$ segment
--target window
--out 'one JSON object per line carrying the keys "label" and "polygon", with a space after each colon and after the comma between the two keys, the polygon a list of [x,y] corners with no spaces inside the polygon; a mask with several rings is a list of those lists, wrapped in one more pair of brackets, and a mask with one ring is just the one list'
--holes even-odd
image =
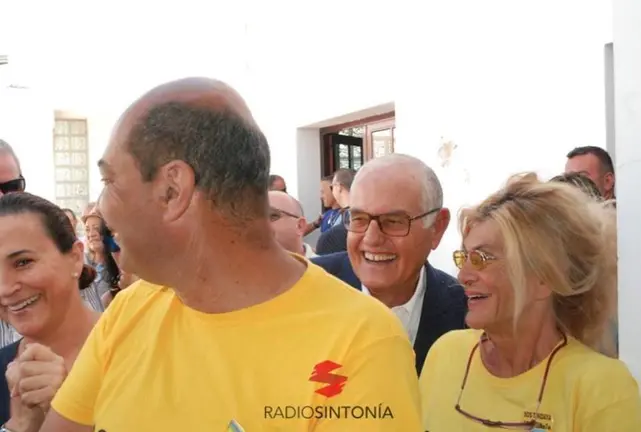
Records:
{"label": "window", "polygon": [[336,125],[321,129],[321,170],[324,175],[329,175],[341,168],[359,169],[365,162],[371,159],[394,153],[395,139],[395,125],[394,112],[388,113],[345,124]]}
{"label": "window", "polygon": [[76,214],[80,215],[89,201],[89,169],[88,162],[89,156],[88,147],[87,122],[83,119],[56,119],[54,133],[54,149],[55,191],[56,202],[60,207],[72,209]]}

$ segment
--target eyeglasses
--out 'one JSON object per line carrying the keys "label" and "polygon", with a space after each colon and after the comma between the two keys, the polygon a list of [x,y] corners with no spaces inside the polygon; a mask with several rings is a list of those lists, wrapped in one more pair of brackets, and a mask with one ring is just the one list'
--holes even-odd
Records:
{"label": "eyeglasses", "polygon": [[301,218],[301,216],[279,209],[275,208],[270,208],[269,213],[269,217],[271,222],[274,222],[280,219],[285,216],[291,217],[297,219]]}
{"label": "eyeglasses", "polygon": [[343,220],[345,226],[348,231],[355,233],[366,233],[372,220],[376,221],[381,231],[388,236],[397,237],[404,237],[408,235],[413,221],[420,219],[439,211],[442,208],[434,208],[422,214],[412,217],[404,213],[390,213],[377,215],[373,215],[359,210],[350,210],[345,212]]}
{"label": "eyeglasses", "polygon": [[18,192],[22,192],[25,190],[26,182],[23,176],[21,175],[17,178],[0,184],[0,191],[2,194],[6,194]]}
{"label": "eyeglasses", "polygon": [[549,372],[552,362],[555,356],[561,349],[567,345],[567,337],[562,333],[563,340],[554,349],[548,358],[538,396],[536,408],[534,412],[533,419],[529,421],[519,422],[507,422],[491,420],[478,417],[468,412],[461,408],[460,404],[469,373],[474,354],[481,344],[488,340],[487,335],[483,333],[480,340],[472,349],[468,360],[464,377],[461,385],[461,389],[455,406],[455,410],[467,418],[490,428],[496,428],[518,430],[526,430],[533,431],[538,425],[539,412],[546,385]]}
{"label": "eyeglasses", "polygon": [[462,269],[465,264],[468,260],[476,270],[482,270],[488,266],[490,261],[496,260],[497,258],[489,254],[482,251],[477,250],[469,251],[462,250],[458,250],[453,253],[453,259],[455,264],[457,268]]}

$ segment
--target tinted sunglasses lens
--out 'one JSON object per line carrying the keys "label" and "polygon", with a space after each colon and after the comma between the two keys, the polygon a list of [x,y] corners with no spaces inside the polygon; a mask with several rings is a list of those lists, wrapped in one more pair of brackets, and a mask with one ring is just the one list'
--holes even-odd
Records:
{"label": "tinted sunglasses lens", "polygon": [[477,269],[481,269],[484,268],[485,264],[485,260],[482,255],[477,252],[472,252],[469,254],[469,258],[472,265],[474,267]]}
{"label": "tinted sunglasses lens", "polygon": [[15,179],[10,181],[0,184],[0,191],[5,194],[24,191],[25,183],[24,179]]}
{"label": "tinted sunglasses lens", "polygon": [[455,251],[453,254],[453,259],[455,264],[457,268],[461,269],[464,266],[466,259],[465,253],[462,251]]}

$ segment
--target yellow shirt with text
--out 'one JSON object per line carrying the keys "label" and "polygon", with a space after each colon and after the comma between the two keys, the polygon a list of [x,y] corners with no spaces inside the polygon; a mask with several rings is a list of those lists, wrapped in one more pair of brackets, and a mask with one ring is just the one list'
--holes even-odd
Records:
{"label": "yellow shirt with text", "polygon": [[[602,432],[606,431],[629,432],[641,432],[641,402],[638,385],[622,361],[606,357],[590,349],[573,338],[568,338],[568,344],[559,350],[552,361],[540,409],[535,417],[536,405],[543,378],[547,359],[525,373],[512,378],[499,378],[489,373],[483,364],[478,350],[474,353],[467,382],[464,388],[460,404],[461,409],[478,418],[504,422],[526,422],[536,417],[538,432]],[[476,432],[497,430],[467,418],[455,410],[469,356],[473,348],[479,341],[481,332],[476,330],[461,330],[447,333],[436,342],[429,352],[421,374],[420,385],[424,430],[428,432]]]}
{"label": "yellow shirt with text", "polygon": [[291,289],[267,302],[230,313],[204,314],[185,306],[171,289],[140,281],[117,296],[93,330],[62,387],[51,404],[54,410],[67,419],[105,432],[178,431],[329,431],[408,432],[421,431],[418,383],[412,347],[397,318],[381,303],[356,291],[311,263],[304,274]]}

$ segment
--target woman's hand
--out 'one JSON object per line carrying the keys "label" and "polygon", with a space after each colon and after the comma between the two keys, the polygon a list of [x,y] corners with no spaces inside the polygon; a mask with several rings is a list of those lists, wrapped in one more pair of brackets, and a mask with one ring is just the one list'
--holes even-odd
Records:
{"label": "woman's hand", "polygon": [[46,413],[54,396],[66,378],[67,372],[63,357],[56,355],[50,348],[35,343],[27,346],[23,353],[13,362],[9,366],[6,374],[12,398],[19,397],[22,403],[31,408],[38,407]]}
{"label": "woman's hand", "polygon": [[47,347],[39,344],[29,344],[19,357],[7,366],[6,377],[11,396],[10,409],[11,417],[5,426],[10,430],[18,432],[36,432],[40,429],[51,402],[57,391],[66,377],[66,369],[63,358],[57,355]]}

